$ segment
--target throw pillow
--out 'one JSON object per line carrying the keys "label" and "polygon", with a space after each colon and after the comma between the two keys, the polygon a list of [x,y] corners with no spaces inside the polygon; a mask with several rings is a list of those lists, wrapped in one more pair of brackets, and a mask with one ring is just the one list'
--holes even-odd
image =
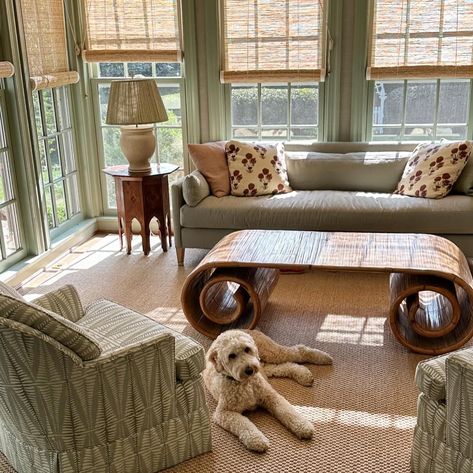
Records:
{"label": "throw pillow", "polygon": [[182,187],[183,197],[187,205],[194,207],[210,194],[209,186],[204,176],[198,171],[195,171],[185,177]]}
{"label": "throw pillow", "polygon": [[232,140],[227,143],[226,148],[227,158],[230,176],[231,194],[237,196],[256,196],[285,193],[292,190],[289,185],[285,163],[284,146],[282,143],[275,144],[263,143],[249,143]]}
{"label": "throw pillow", "polygon": [[431,198],[441,198],[447,195],[450,191],[463,170],[472,151],[471,143],[466,141],[441,144],[424,143],[417,146],[413,152],[407,163],[402,176],[394,193],[409,196]]}
{"label": "throw pillow", "polygon": [[230,194],[230,188],[229,173],[225,150],[225,141],[214,142],[202,144],[189,144],[188,148],[190,156],[198,171],[200,171],[207,181],[210,187],[211,193],[217,197],[221,197]]}

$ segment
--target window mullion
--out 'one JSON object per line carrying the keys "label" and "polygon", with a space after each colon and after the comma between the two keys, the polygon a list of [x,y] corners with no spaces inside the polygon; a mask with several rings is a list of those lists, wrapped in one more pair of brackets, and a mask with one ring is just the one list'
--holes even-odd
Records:
{"label": "window mullion", "polygon": [[433,134],[433,140],[435,141],[437,138],[437,133],[438,117],[439,113],[440,97],[440,80],[439,78],[436,82],[436,93],[435,104],[434,113]]}
{"label": "window mullion", "polygon": [[257,87],[258,101],[257,113],[258,131],[258,140],[262,140],[262,94],[261,87],[262,87],[261,83],[258,83]]}
{"label": "window mullion", "polygon": [[287,90],[288,89],[287,95],[288,99],[287,116],[286,138],[288,140],[292,139],[291,138],[292,116],[292,85],[293,84],[289,83],[288,84]]}
{"label": "window mullion", "polygon": [[406,121],[407,105],[407,97],[408,81],[404,79],[403,84],[403,101],[402,118],[400,134],[400,141],[404,140],[405,128]]}

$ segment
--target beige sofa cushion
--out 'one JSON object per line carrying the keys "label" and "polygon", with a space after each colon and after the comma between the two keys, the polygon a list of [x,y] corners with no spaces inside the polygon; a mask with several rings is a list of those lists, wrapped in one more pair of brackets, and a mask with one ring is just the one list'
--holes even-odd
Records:
{"label": "beige sofa cushion", "polygon": [[290,184],[293,189],[302,190],[334,190],[376,192],[393,192],[397,186],[411,152],[368,152],[346,153],[294,152],[286,152],[286,162]]}
{"label": "beige sofa cushion", "polygon": [[181,225],[185,227],[198,228],[233,229],[257,228],[262,229],[282,229],[324,231],[414,232],[444,234],[473,234],[473,198],[461,195],[450,195],[441,200],[423,199],[384,193],[351,192],[343,191],[294,191],[283,195],[242,198],[231,196],[218,199],[210,195],[194,208],[183,206],[180,210]]}

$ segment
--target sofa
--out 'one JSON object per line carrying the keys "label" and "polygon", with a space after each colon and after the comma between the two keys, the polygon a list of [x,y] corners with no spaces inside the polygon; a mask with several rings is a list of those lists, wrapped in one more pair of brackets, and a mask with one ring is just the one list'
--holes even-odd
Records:
{"label": "sofa", "polygon": [[470,348],[427,360],[418,364],[415,379],[420,392],[417,404],[417,423],[415,428],[411,459],[411,469],[413,473],[433,472],[438,473],[471,473],[473,469],[473,350]]}
{"label": "sofa", "polygon": [[317,143],[310,146],[300,145],[286,145],[286,163],[289,181],[293,191],[285,194],[255,197],[238,197],[230,195],[218,198],[210,194],[209,188],[201,174],[194,170],[195,180],[200,192],[199,201],[189,205],[185,199],[189,178],[183,178],[172,185],[171,190],[173,225],[178,262],[183,265],[185,248],[199,248],[210,249],[224,236],[234,231],[244,229],[285,229],[289,230],[423,233],[435,234],[453,241],[468,256],[473,257],[473,160],[467,164],[450,194],[442,199],[428,199],[393,194],[414,144],[353,143],[335,142],[331,143]]}

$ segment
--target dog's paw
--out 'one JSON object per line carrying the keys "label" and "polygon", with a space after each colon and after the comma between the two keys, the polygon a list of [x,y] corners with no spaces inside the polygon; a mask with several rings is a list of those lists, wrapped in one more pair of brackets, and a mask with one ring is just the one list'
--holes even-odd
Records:
{"label": "dog's paw", "polygon": [[312,439],[315,432],[314,426],[308,420],[304,419],[298,419],[294,424],[291,429],[294,434],[300,439]]}
{"label": "dog's paw", "polygon": [[298,383],[303,386],[309,387],[313,385],[314,379],[314,377],[311,371],[307,368],[303,366],[300,366],[301,369],[296,372],[294,376],[294,380]]}
{"label": "dog's paw", "polygon": [[333,359],[328,353],[302,345],[298,346],[299,351],[303,357],[305,362],[322,365],[329,365],[333,363]]}
{"label": "dog's paw", "polygon": [[269,447],[269,441],[262,433],[246,432],[240,435],[240,439],[245,446],[250,450],[261,453],[263,453],[267,451]]}

